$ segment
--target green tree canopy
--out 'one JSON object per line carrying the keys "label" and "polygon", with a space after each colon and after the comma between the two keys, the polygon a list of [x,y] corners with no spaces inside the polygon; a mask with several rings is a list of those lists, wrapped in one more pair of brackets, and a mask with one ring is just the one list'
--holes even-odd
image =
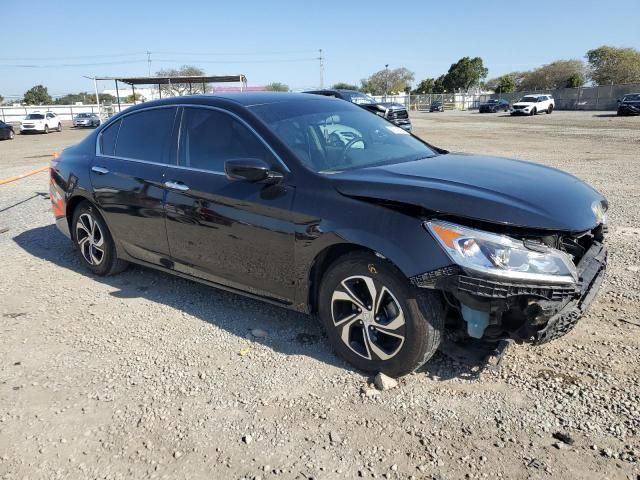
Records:
{"label": "green tree canopy", "polygon": [[558,60],[525,73],[520,83],[519,87],[523,90],[538,90],[562,88],[567,86],[569,79],[572,79],[573,84],[578,83],[580,87],[584,82],[584,74],[585,68],[583,62],[579,60]]}
{"label": "green tree canopy", "polygon": [[471,57],[463,57],[455,63],[451,65],[443,80],[444,87],[450,92],[457,89],[468,90],[475,85],[479,85],[481,80],[487,75],[488,69],[484,67],[483,60],[479,57],[469,58]]}
{"label": "green tree canopy", "polygon": [[272,82],[265,86],[265,90],[267,91],[280,92],[288,92],[289,90],[289,86],[283,83],[279,82]]}
{"label": "green tree canopy", "polygon": [[640,82],[640,51],[632,48],[619,48],[607,46],[602,46],[588,51],[586,57],[590,67],[590,76],[594,83],[598,85],[634,83]]}
{"label": "green tree canopy", "polygon": [[25,91],[23,102],[28,105],[38,105],[51,104],[52,100],[48,92],[48,89],[42,85],[37,85],[29,89],[26,93]]}
{"label": "green tree canopy", "polygon": [[356,85],[343,82],[339,82],[334,84],[332,88],[334,89],[347,90],[359,90],[359,87]]}
{"label": "green tree canopy", "polygon": [[139,93],[135,93],[135,98],[133,93],[125,98],[125,103],[136,103],[143,102],[146,100],[144,96]]}
{"label": "green tree canopy", "polygon": [[434,78],[428,78],[420,81],[416,88],[411,91],[412,94],[425,94],[432,93],[434,88],[435,80]]}
{"label": "green tree canopy", "polygon": [[[58,105],[72,105],[77,102],[81,102],[85,104],[94,104],[96,99],[95,93],[91,92],[79,92],[81,93],[69,94],[58,98],[53,102]],[[115,96],[108,94],[103,93],[99,94],[100,103],[115,103],[117,100]]]}
{"label": "green tree canopy", "polygon": [[361,90],[374,95],[382,95],[386,93],[390,94],[409,91],[411,82],[414,80],[414,73],[403,67],[390,70],[384,69],[376,72],[366,79],[361,80]]}
{"label": "green tree canopy", "polygon": [[[163,96],[178,96],[200,93],[206,93],[207,84],[204,85],[200,82],[190,84],[186,83],[173,83],[169,85],[161,85],[161,91]],[[189,65],[184,65],[177,69],[164,69],[156,72],[156,76],[161,77],[196,76],[202,76],[205,74],[203,70],[195,66]]]}

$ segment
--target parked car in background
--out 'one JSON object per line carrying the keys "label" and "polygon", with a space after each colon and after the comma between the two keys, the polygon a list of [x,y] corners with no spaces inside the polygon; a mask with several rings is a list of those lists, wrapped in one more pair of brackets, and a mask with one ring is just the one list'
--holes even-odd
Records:
{"label": "parked car in background", "polygon": [[550,115],[555,107],[555,102],[552,96],[548,94],[542,94],[540,95],[526,95],[517,102],[513,104],[510,113],[513,115],[535,115],[539,113],[545,112]]}
{"label": "parked car in background", "polygon": [[96,114],[92,113],[78,113],[73,119],[73,127],[94,127],[94,128],[99,126],[101,122],[99,118]]}
{"label": "parked car in background", "polygon": [[116,273],[132,262],[299,311],[317,315],[336,351],[359,369],[399,376],[417,369],[435,353],[446,331],[466,340],[477,339],[493,343],[508,339],[535,344],[545,343],[568,333],[582,317],[601,285],[606,265],[607,201],[599,192],[572,175],[550,167],[524,161],[446,152],[346,101],[312,95],[262,92],[165,98],[131,107],[115,116],[50,163],[50,196],[57,227],[73,241],[81,263],[96,276]]}
{"label": "parked car in background", "polygon": [[58,116],[52,112],[37,112],[37,111],[26,115],[24,119],[21,121],[20,130],[21,134],[32,132],[48,133],[53,130],[60,132],[62,128],[61,122]]}
{"label": "parked car in background", "polygon": [[0,121],[0,140],[10,140],[14,139],[15,135],[15,134],[14,130],[12,126],[2,121]]}
{"label": "parked car in background", "polygon": [[444,112],[444,106],[443,102],[439,101],[433,101],[430,106],[429,112]]}
{"label": "parked car in background", "polygon": [[618,100],[618,104],[617,115],[621,116],[632,115],[640,115],[640,93],[631,93],[624,95],[623,100]]}
{"label": "parked car in background", "polygon": [[508,112],[510,109],[510,105],[508,101],[503,99],[491,99],[484,103],[480,104],[479,109],[479,113],[495,113],[501,111]]}
{"label": "parked car in background", "polygon": [[407,131],[411,131],[412,127],[408,112],[405,106],[400,104],[389,102],[378,102],[370,96],[358,91],[337,89],[325,89],[323,90],[309,91],[304,93],[334,97],[351,102],[386,119]]}

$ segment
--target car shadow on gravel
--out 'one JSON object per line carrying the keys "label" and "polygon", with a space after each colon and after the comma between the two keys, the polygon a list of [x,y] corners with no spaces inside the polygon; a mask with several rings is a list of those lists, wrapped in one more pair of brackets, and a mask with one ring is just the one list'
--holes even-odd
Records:
{"label": "car shadow on gravel", "polygon": [[[17,245],[33,256],[86,276],[87,280],[103,283],[115,289],[110,295],[123,300],[139,298],[163,304],[221,328],[236,336],[246,338],[286,355],[304,355],[342,369],[355,370],[352,366],[335,355],[330,346],[323,330],[314,317],[289,310],[201,284],[149,268],[133,265],[123,273],[110,277],[95,276],[83,267],[72,243],[52,224],[24,231],[13,238]],[[435,380],[446,380],[452,378],[476,378],[485,366],[472,357],[458,357],[437,352],[435,356],[420,370]]]}
{"label": "car shadow on gravel", "polygon": [[349,365],[333,353],[321,327],[313,317],[204,285],[149,268],[132,265],[123,273],[109,277],[98,277],[87,271],[81,263],[71,242],[58,231],[54,224],[25,231],[12,238],[17,245],[33,256],[86,276],[87,280],[105,284],[115,289],[109,295],[122,300],[138,298],[163,304],[221,328],[236,336],[246,338],[286,355],[305,355],[340,368],[351,369]]}

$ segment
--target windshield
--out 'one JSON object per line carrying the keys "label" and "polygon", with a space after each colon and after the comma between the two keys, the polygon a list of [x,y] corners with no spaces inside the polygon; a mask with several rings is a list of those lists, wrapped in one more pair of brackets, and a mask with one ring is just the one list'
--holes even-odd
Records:
{"label": "windshield", "polygon": [[306,167],[317,172],[333,172],[351,169],[370,167],[375,165],[404,162],[434,156],[435,152],[422,142],[405,131],[376,115],[345,102],[309,102],[285,102],[255,106],[250,109],[267,123],[276,135],[291,148]]}
{"label": "windshield", "polygon": [[359,104],[375,104],[376,102],[374,99],[365,94],[357,92],[342,92],[344,96],[346,96],[352,103]]}
{"label": "windshield", "polygon": [[640,101],[640,94],[629,94],[624,96],[623,101],[628,102],[633,102]]}
{"label": "windshield", "polygon": [[44,119],[44,115],[42,114],[37,114],[33,113],[35,114],[30,114],[26,115],[25,119],[28,120],[40,120]]}
{"label": "windshield", "polygon": [[87,113],[81,113],[77,115],[77,118],[87,118],[91,117],[91,114]]}
{"label": "windshield", "polygon": [[530,103],[536,103],[538,98],[539,97],[529,96],[525,96],[519,100],[519,102]]}

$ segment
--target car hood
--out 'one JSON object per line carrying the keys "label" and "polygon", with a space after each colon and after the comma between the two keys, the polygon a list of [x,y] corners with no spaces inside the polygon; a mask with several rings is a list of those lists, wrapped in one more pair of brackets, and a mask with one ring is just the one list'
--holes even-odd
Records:
{"label": "car hood", "polygon": [[600,222],[592,208],[593,202],[607,202],[602,195],[584,182],[566,172],[530,162],[500,158],[459,154],[446,154],[416,161],[345,171],[330,175],[335,188],[342,194],[363,199],[379,200],[419,206],[434,212],[493,223],[536,229],[573,232],[586,231],[596,226]]}

